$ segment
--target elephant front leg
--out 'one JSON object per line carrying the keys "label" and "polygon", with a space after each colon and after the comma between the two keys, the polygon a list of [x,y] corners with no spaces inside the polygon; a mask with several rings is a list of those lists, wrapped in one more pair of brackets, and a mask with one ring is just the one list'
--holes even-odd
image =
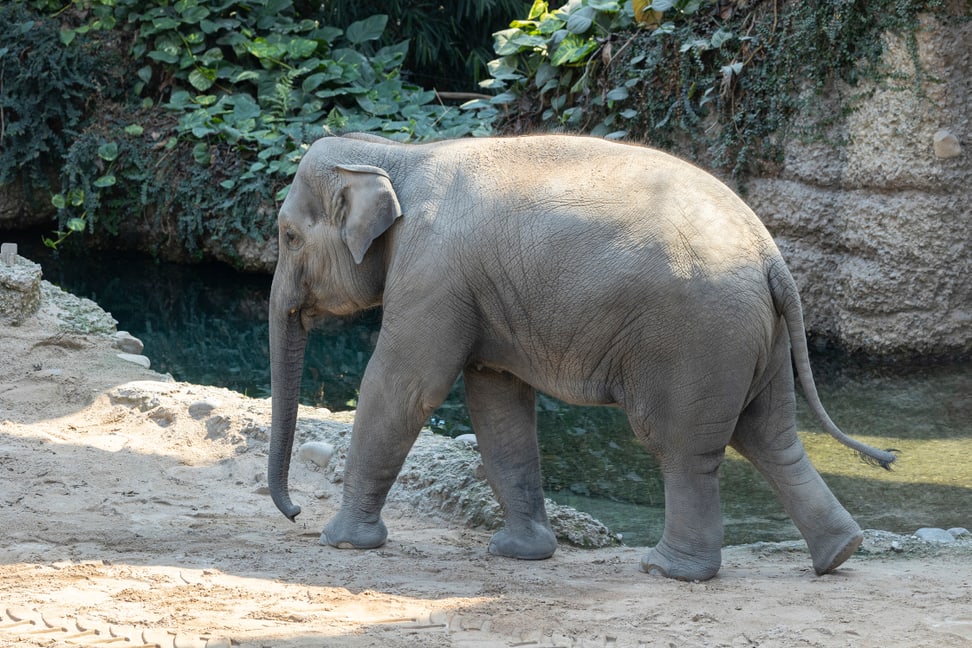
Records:
{"label": "elephant front leg", "polygon": [[554,553],[557,543],[548,521],[542,488],[536,429],[535,393],[533,388],[511,374],[487,369],[465,368],[464,376],[468,408],[482,457],[487,478],[504,512],[505,527],[493,536],[488,549],[491,554],[521,559],[546,559]]}
{"label": "elephant front leg", "polygon": [[[383,545],[387,537],[387,529],[381,518],[381,510],[422,425],[447,394],[459,368],[452,371],[451,376],[447,367],[412,369],[398,357],[388,360],[379,348],[372,357],[362,382],[349,451],[344,469],[344,489],[341,507],[337,515],[324,527],[319,543],[345,549],[370,549]],[[426,380],[417,377],[431,377]]]}

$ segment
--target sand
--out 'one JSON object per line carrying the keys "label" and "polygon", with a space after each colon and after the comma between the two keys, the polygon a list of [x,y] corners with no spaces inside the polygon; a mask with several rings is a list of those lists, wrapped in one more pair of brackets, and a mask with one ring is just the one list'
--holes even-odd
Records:
{"label": "sand", "polygon": [[[288,521],[272,506],[265,483],[270,403],[217,388],[179,383],[118,357],[110,332],[95,333],[48,298],[41,311],[18,326],[0,326],[0,646],[409,646],[972,646],[972,540],[937,545],[880,532],[868,532],[862,550],[833,575],[815,577],[805,546],[798,542],[727,547],[719,577],[704,583],[676,582],[642,574],[637,566],[644,548],[618,547],[589,550],[564,545],[547,561],[521,562],[487,555],[489,532],[396,499],[385,509],[390,539],[382,549],[360,552],[321,547],[317,535],[340,504],[340,454],[327,469],[295,460],[291,480],[294,497],[304,508],[296,524]],[[344,430],[349,416],[304,409],[301,415]]]}

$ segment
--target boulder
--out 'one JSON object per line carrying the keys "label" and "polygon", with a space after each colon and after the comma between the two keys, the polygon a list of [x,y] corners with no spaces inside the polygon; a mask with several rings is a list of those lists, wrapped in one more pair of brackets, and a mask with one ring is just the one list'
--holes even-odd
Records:
{"label": "boulder", "polygon": [[41,300],[41,283],[42,273],[41,266],[17,255],[17,245],[4,242],[0,248],[0,318],[12,325],[19,325],[38,310]]}

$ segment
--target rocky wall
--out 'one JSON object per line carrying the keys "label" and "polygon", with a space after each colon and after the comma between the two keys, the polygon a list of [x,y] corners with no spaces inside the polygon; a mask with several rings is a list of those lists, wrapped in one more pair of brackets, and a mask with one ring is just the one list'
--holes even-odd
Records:
{"label": "rocky wall", "polygon": [[972,65],[972,25],[966,20],[947,25],[928,17],[917,34],[917,50],[909,47],[905,36],[886,34],[883,61],[889,74],[886,80],[857,87],[836,86],[801,119],[819,121],[829,116],[837,119],[821,142],[807,143],[793,136],[787,142],[782,170],[775,176],[750,179],[746,199],[772,232],[800,286],[809,332],[870,354],[968,354],[972,348]]}

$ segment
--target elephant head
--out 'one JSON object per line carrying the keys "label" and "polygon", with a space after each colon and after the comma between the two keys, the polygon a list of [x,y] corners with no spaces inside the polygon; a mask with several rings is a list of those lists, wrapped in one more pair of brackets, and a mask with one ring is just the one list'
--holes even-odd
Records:
{"label": "elephant head", "polygon": [[367,165],[329,164],[321,148],[327,146],[326,139],[313,146],[302,162],[278,216],[279,255],[272,283],[269,311],[272,407],[271,439],[268,470],[270,492],[275,505],[292,521],[301,510],[291,501],[288,491],[288,475],[293,444],[307,334],[315,322],[323,317],[345,315],[381,304],[384,273],[383,245],[378,242],[401,215],[401,208],[388,173],[379,167]]}

